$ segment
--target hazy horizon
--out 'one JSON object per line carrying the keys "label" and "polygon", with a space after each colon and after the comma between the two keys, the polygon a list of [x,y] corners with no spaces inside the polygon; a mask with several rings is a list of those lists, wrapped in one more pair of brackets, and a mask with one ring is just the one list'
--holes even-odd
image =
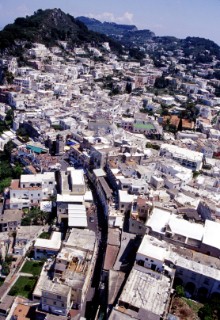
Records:
{"label": "hazy horizon", "polygon": [[63,0],[62,3],[58,0],[32,0],[31,3],[21,0],[8,0],[7,2],[0,0],[0,28],[2,29],[6,24],[13,23],[16,18],[32,14],[39,9],[58,8],[76,17],[83,16],[94,18],[101,21],[114,22],[124,24],[134,24],[140,29],[148,29],[152,31],[158,36],[173,36],[179,38],[186,38],[187,36],[202,37],[215,41],[220,46],[220,35],[218,31],[220,26],[219,14],[220,12],[220,0],[188,0],[139,0],[135,2],[130,0],[123,0],[119,1],[113,0],[109,3],[104,3],[100,0],[81,0],[80,2],[72,0]]}

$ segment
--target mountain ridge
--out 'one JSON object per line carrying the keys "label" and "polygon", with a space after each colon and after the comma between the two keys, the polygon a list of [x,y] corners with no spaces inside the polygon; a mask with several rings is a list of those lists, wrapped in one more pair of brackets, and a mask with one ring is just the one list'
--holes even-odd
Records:
{"label": "mountain ridge", "polygon": [[35,42],[43,43],[49,47],[56,45],[58,40],[63,41],[68,41],[69,45],[73,46],[77,44],[88,43],[92,42],[98,44],[98,43],[109,42],[113,49],[120,50],[120,45],[113,40],[107,37],[106,35],[97,33],[89,30],[81,21],[77,20],[69,14],[64,13],[61,9],[54,8],[56,9],[37,10],[33,15],[15,19],[14,23],[6,25],[0,32],[0,51],[8,50],[19,47],[27,46]]}
{"label": "mountain ridge", "polygon": [[152,31],[147,29],[139,30],[138,29],[135,25],[119,24],[118,24],[114,22],[100,22],[99,20],[82,16],[76,18],[76,20],[80,20],[81,21],[87,26],[89,30],[98,32],[106,34],[107,36],[111,36],[114,40],[120,40],[121,43],[125,45],[130,45],[132,44],[134,40],[138,38],[138,44],[140,45],[145,41],[151,39],[155,37],[155,35]]}
{"label": "mountain ridge", "polygon": [[[214,41],[200,37],[191,37],[189,36],[184,39],[179,39],[173,36],[157,36],[150,30],[146,29],[140,30],[134,25],[124,25],[113,23],[103,22],[103,23],[95,19],[84,17],[77,17],[76,19],[82,20],[87,25],[88,29],[95,30],[99,30],[99,32],[104,33],[110,37],[116,40],[120,41],[121,44],[128,48],[137,47],[135,48],[146,47],[148,52],[155,52],[157,53],[161,51],[173,51],[178,49],[183,50],[184,54],[187,56],[193,55],[197,62],[210,62],[212,58],[210,57],[213,55],[220,58],[220,47]],[[152,51],[148,48],[150,47],[154,48]]]}

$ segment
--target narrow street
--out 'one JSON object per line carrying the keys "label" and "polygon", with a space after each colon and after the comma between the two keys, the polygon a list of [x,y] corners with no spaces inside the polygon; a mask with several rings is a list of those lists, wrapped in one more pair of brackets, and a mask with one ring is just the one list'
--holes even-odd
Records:
{"label": "narrow street", "polygon": [[[92,301],[87,303],[85,316],[87,320],[92,320],[96,319],[100,305],[100,296],[101,292],[103,293],[100,289],[100,285],[102,269],[105,257],[106,248],[107,242],[107,236],[108,228],[107,217],[104,216],[104,212],[95,190],[92,184],[90,182],[89,186],[93,193],[93,197],[97,207],[97,212],[98,234],[99,248],[95,267],[92,282],[92,288],[96,289],[95,290],[95,293],[93,298]],[[98,319],[106,319],[106,314],[103,314],[103,317]],[[102,302],[105,297],[102,296]]]}

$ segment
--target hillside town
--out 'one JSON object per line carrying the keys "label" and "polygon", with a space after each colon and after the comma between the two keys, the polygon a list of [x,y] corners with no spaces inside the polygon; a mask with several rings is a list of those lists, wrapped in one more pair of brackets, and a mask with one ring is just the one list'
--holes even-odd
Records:
{"label": "hillside town", "polygon": [[[59,41],[58,45],[48,48],[43,44],[34,42],[21,59],[14,56],[0,57],[0,75],[2,82],[0,89],[0,172],[1,176],[0,187],[1,194],[0,211],[0,256],[1,260],[0,289],[0,319],[16,320],[31,319],[60,320],[64,319],[159,320],[193,319],[190,308],[178,306],[179,297],[183,295],[185,300],[204,305],[210,300],[210,309],[220,297],[220,192],[220,81],[216,76],[220,62],[214,55],[211,62],[195,63],[194,58],[186,56],[182,50],[164,51],[158,64],[145,49],[153,49],[155,44],[152,39],[143,50],[144,58],[140,61],[132,59],[128,54],[119,55],[111,50],[108,41],[101,45],[90,44],[69,49],[67,41]],[[12,173],[7,175],[8,165]]]}

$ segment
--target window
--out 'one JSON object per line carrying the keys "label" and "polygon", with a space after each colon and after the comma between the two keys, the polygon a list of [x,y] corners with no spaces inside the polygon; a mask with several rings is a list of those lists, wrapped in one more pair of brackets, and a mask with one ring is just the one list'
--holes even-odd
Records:
{"label": "window", "polygon": [[65,306],[63,302],[62,305],[63,308]]}
{"label": "window", "polygon": [[142,260],[138,260],[137,263],[138,265],[143,266],[144,266],[144,261]]}
{"label": "window", "polygon": [[54,301],[53,304],[56,305],[56,301]]}
{"label": "window", "polygon": [[61,297],[62,296],[57,296],[57,300],[58,298],[60,301]]}

